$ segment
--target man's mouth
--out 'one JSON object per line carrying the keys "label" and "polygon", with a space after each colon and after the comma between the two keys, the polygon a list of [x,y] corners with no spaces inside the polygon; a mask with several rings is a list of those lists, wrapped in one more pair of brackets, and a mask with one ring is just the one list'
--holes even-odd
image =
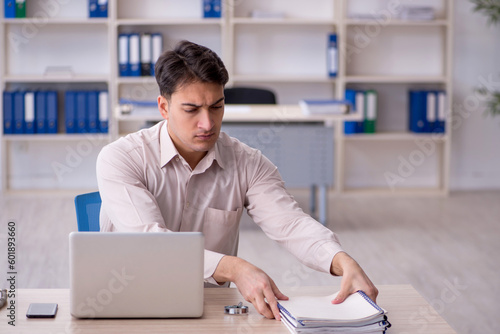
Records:
{"label": "man's mouth", "polygon": [[207,140],[211,139],[214,135],[214,133],[208,133],[206,134],[200,134],[196,135],[196,137],[202,140]]}

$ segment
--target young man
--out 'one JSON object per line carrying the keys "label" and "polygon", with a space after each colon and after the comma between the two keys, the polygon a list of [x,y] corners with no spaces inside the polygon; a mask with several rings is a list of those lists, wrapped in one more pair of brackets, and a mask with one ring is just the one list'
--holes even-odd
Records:
{"label": "young man", "polygon": [[277,300],[288,299],[276,286],[271,278],[260,269],[236,256],[238,244],[238,228],[243,208],[271,239],[276,240],[309,267],[343,277],[340,292],[334,303],[340,303],[350,294],[362,289],[375,301],[378,291],[357,263],[342,250],[335,234],[303,212],[286,190],[276,167],[258,151],[220,132],[224,110],[224,87],[228,80],[228,74],[220,58],[211,49],[183,40],[174,50],[163,53],[154,67],[161,95],[157,98],[159,111],[165,120],[150,128],[128,135],[105,147],[99,155],[97,163],[97,178],[102,201],[100,221],[102,231],[168,232],[173,231],[202,231],[205,237],[205,281],[220,285],[233,281],[245,299],[253,304],[264,317],[280,319]]}

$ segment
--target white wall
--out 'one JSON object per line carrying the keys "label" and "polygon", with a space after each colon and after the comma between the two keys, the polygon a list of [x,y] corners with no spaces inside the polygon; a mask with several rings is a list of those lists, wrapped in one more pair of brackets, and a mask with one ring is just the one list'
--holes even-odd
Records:
{"label": "white wall", "polygon": [[455,5],[454,60],[454,96],[453,100],[456,112],[452,137],[451,178],[451,185],[452,190],[469,189],[500,188],[500,116],[494,117],[484,115],[485,105],[474,92],[475,87],[480,86],[482,82],[496,83],[496,88],[500,91],[500,25],[488,27],[486,18],[481,14],[472,12],[472,7],[469,0],[457,0]]}

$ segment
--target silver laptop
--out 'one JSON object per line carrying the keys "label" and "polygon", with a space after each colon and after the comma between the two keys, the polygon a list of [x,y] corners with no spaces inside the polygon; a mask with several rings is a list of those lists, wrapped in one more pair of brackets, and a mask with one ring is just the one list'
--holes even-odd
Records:
{"label": "silver laptop", "polygon": [[202,316],[203,306],[204,239],[201,232],[140,233],[95,232],[72,232],[69,237],[70,251],[70,310],[72,315],[79,318],[181,318]]}

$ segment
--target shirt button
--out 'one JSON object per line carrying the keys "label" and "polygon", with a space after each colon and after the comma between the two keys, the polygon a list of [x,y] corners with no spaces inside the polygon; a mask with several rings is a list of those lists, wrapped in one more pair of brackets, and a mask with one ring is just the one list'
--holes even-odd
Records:
{"label": "shirt button", "polygon": [[177,156],[175,160],[178,161],[179,161],[179,158]]}
{"label": "shirt button", "polygon": [[190,205],[190,203],[188,201],[186,204],[187,209]]}

